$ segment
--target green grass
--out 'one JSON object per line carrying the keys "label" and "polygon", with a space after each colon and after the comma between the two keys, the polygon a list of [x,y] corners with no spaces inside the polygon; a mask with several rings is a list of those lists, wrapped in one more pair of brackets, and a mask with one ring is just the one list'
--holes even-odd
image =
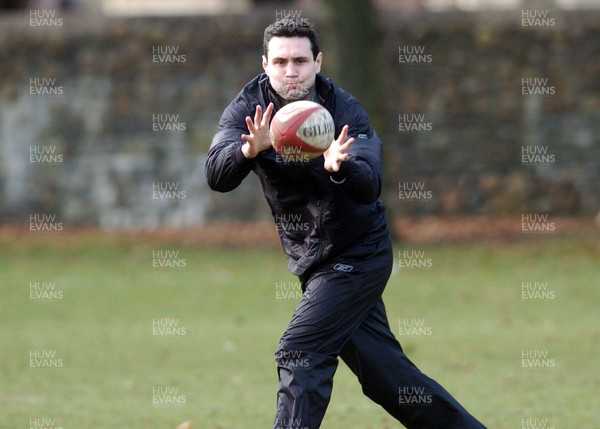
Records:
{"label": "green grass", "polygon": [[[214,249],[83,240],[67,244],[60,236],[0,244],[0,320],[0,427],[28,427],[30,419],[55,418],[57,428],[173,428],[183,420],[193,420],[202,429],[272,427],[277,381],[273,353],[297,303],[295,299],[275,299],[275,283],[297,281],[286,269],[285,260],[278,249]],[[391,326],[397,334],[399,318],[422,319],[432,335],[398,337],[410,358],[424,371],[447,388],[490,429],[519,429],[523,418],[547,418],[554,428],[594,427],[600,419],[595,397],[600,389],[599,372],[600,330],[597,322],[600,272],[600,245],[592,239],[556,239],[489,244],[413,246],[409,249],[424,250],[431,268],[400,270],[392,276],[384,296]],[[329,429],[378,429],[402,426],[363,396],[355,378],[342,363],[336,375],[333,397],[323,427]],[[153,250],[179,250],[179,257],[187,260],[185,268],[157,269],[152,267]],[[547,282],[556,295],[554,300],[522,300],[521,282]],[[161,407],[152,405],[152,387],[176,387],[186,404]],[[521,368],[522,350],[543,350],[556,362],[555,368]],[[64,298],[56,300],[32,300],[29,296],[30,282],[54,282]],[[186,331],[182,336],[152,336],[152,320],[159,318],[175,318]],[[63,362],[62,368],[30,368],[30,350],[54,351]]]}

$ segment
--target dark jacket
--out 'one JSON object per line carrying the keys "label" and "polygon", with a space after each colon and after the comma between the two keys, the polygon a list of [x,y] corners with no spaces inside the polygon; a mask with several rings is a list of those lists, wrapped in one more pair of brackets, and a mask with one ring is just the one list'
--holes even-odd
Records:
{"label": "dark jacket", "polygon": [[211,189],[222,192],[230,191],[237,187],[252,169],[258,177],[275,220],[290,271],[301,277],[324,263],[341,262],[350,257],[366,258],[374,252],[377,245],[389,240],[383,203],[379,199],[382,183],[382,143],[371,126],[367,114],[354,97],[338,87],[328,78],[318,75],[315,82],[318,102],[328,109],[334,119],[336,139],[344,125],[349,125],[348,137],[356,137],[349,151],[350,159],[342,163],[339,172],[332,174],[325,170],[323,155],[303,163],[285,163],[272,147],[263,151],[252,159],[246,159],[241,150],[244,143],[240,136],[248,131],[245,121],[246,116],[254,117],[256,105],[260,104],[265,109],[271,101],[275,104],[275,113],[282,105],[264,73],[248,83],[224,111],[209,151],[206,163],[206,178]]}

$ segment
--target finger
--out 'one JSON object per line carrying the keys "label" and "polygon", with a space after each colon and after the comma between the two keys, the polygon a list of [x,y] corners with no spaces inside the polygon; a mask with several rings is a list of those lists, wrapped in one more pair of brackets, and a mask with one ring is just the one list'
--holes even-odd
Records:
{"label": "finger", "polygon": [[353,137],[349,139],[340,147],[340,151],[346,152],[351,146],[355,140]]}
{"label": "finger", "polygon": [[335,162],[329,159],[326,159],[324,165],[324,167],[327,171],[332,172],[334,171],[334,166]]}
{"label": "finger", "polygon": [[349,159],[349,155],[347,154],[343,154],[339,156],[338,157],[338,162],[340,163],[344,161],[347,161]]}
{"label": "finger", "polygon": [[354,141],[354,138],[350,138],[344,143],[339,145],[338,149],[337,150],[339,154],[344,154],[349,150],[351,146]]}
{"label": "finger", "polygon": [[252,120],[248,115],[245,119],[247,127],[250,133],[252,134],[256,133],[256,128]]}
{"label": "finger", "polygon": [[241,139],[250,144],[252,144],[253,140],[254,139],[250,136],[245,134],[242,134],[241,137]]}
{"label": "finger", "polygon": [[260,123],[261,125],[262,115],[262,108],[259,104],[258,106],[257,104],[256,109],[254,121],[254,122],[257,127]]}
{"label": "finger", "polygon": [[337,140],[341,145],[341,142],[345,141],[347,136],[348,130],[349,129],[348,125],[345,125],[340,133]]}
{"label": "finger", "polygon": [[262,124],[264,126],[268,124],[270,120],[270,118],[274,109],[274,105],[271,101],[268,106],[264,114]]}

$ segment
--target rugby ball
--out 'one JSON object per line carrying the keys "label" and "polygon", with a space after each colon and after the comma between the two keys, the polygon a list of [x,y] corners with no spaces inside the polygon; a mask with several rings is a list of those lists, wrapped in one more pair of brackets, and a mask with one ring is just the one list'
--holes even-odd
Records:
{"label": "rugby ball", "polygon": [[335,126],[331,115],[326,108],[317,103],[303,100],[287,104],[276,113],[270,124],[270,136],[272,146],[284,161],[298,161],[309,160],[317,157],[327,150],[334,138]]}

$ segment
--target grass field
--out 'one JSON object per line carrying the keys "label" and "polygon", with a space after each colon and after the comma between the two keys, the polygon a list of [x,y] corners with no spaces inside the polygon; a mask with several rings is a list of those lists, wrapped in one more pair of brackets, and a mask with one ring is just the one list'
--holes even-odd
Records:
{"label": "grass field", "polygon": [[[0,242],[0,317],[0,428],[53,428],[173,428],[184,420],[193,420],[197,429],[270,428],[273,422],[277,381],[273,353],[298,300],[277,292],[276,288],[297,288],[296,279],[286,271],[286,263],[279,249],[199,248],[86,240],[69,241],[57,236]],[[553,428],[559,429],[599,427],[600,413],[598,405],[600,334],[598,312],[600,273],[600,245],[596,239],[555,238],[508,243],[416,246],[401,250],[423,251],[421,258],[429,268],[397,269],[384,293],[390,322],[397,336],[401,324],[423,323],[423,334],[398,336],[408,355],[423,370],[447,388],[490,429]],[[363,395],[352,373],[341,363],[336,376],[333,397],[322,428],[329,429],[377,429],[402,427]],[[523,283],[546,284],[546,293],[528,300],[522,297]],[[538,354],[527,362],[548,367],[523,368],[522,353]],[[155,268],[153,258],[177,264],[180,268]]]}

